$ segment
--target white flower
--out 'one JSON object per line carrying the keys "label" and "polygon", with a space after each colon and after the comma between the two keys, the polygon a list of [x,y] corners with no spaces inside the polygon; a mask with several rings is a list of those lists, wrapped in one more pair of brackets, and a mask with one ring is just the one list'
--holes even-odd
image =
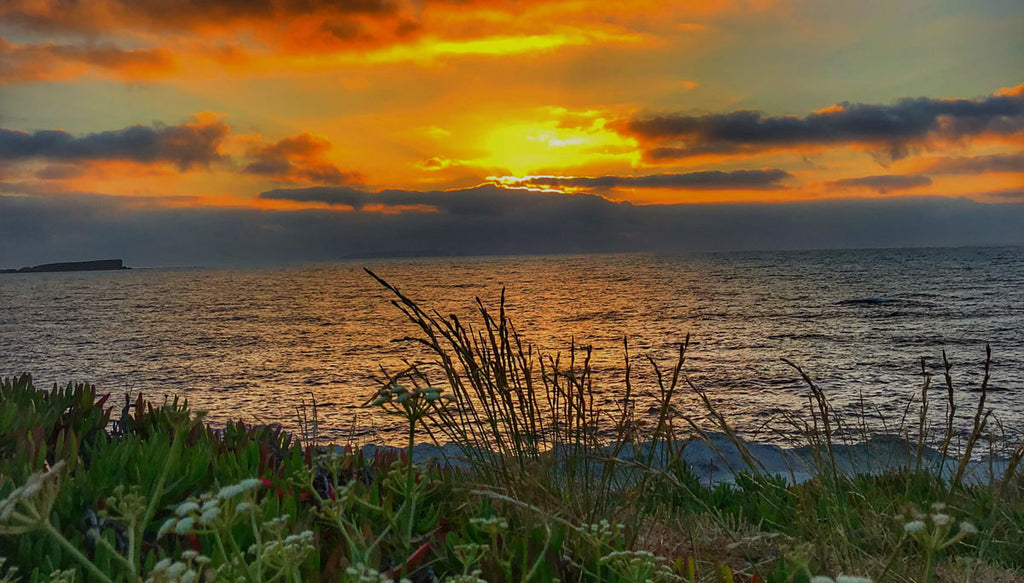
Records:
{"label": "white flower", "polygon": [[248,513],[248,512],[252,511],[256,508],[252,503],[248,502],[240,502],[236,507],[236,512],[240,514]]}
{"label": "white flower", "polygon": [[181,559],[187,561],[191,561],[198,556],[198,552],[194,550],[188,550],[181,553]]}
{"label": "white flower", "polygon": [[978,530],[976,526],[971,523],[967,521],[962,521],[959,526],[960,532],[970,535],[977,534]]}
{"label": "white flower", "polygon": [[204,525],[208,525],[212,522],[219,516],[221,512],[219,506],[210,506],[205,508],[200,518],[200,522]]}
{"label": "white flower", "polygon": [[911,522],[906,523],[904,527],[905,532],[912,534],[914,533],[923,532],[926,528],[924,521],[916,520]]}
{"label": "white flower", "polygon": [[167,570],[168,574],[173,577],[177,577],[181,575],[186,572],[188,568],[186,564],[181,562],[174,562]]}
{"label": "white flower", "polygon": [[196,502],[192,501],[186,501],[178,506],[175,510],[175,514],[180,517],[183,517],[199,510],[199,506]]}
{"label": "white flower", "polygon": [[226,500],[242,494],[245,490],[240,484],[234,484],[221,488],[216,497],[222,500]]}
{"label": "white flower", "polygon": [[171,518],[165,521],[158,531],[157,538],[161,538],[177,525],[177,518]]}
{"label": "white flower", "polygon": [[825,576],[816,576],[812,578],[810,583],[836,583],[831,577]]}
{"label": "white flower", "polygon": [[260,478],[247,478],[238,484],[246,490],[252,490],[257,488],[261,486],[263,482]]}
{"label": "white flower", "polygon": [[175,528],[175,532],[180,535],[187,534],[193,527],[195,522],[193,517],[186,517],[177,522]]}
{"label": "white flower", "polygon": [[839,575],[836,579],[836,583],[874,583],[870,578],[857,576],[843,575]]}
{"label": "white flower", "polygon": [[931,519],[935,525],[940,527],[945,526],[951,524],[952,520],[950,516],[946,514],[939,513],[931,515]]}

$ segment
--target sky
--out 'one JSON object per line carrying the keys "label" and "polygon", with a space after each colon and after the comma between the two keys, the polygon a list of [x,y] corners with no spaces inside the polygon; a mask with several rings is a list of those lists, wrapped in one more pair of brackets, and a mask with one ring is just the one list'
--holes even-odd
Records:
{"label": "sky", "polygon": [[4,0],[0,10],[0,267],[116,256],[136,265],[272,263],[392,256],[1024,244],[1024,6],[1017,0],[802,1],[784,0],[620,1],[580,0]]}

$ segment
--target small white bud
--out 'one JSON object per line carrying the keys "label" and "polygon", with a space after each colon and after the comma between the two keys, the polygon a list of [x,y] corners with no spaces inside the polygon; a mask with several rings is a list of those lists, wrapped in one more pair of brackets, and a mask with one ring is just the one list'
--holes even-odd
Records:
{"label": "small white bud", "polygon": [[919,532],[923,532],[926,528],[925,522],[918,520],[917,520],[906,523],[904,526],[905,532],[912,534]]}

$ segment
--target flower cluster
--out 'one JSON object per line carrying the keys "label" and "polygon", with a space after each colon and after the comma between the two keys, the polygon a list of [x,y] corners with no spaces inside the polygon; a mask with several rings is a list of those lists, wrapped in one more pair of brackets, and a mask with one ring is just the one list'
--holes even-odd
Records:
{"label": "flower cluster", "polygon": [[370,403],[371,406],[387,408],[389,404],[392,408],[392,412],[408,416],[413,415],[420,417],[426,414],[428,407],[443,405],[438,401],[456,401],[455,396],[451,394],[442,394],[442,389],[430,386],[409,388],[397,383],[392,383],[382,388]]}
{"label": "flower cluster", "polygon": [[[342,580],[348,583],[393,583],[394,579],[386,573],[382,573],[365,565],[360,563],[347,568],[345,572],[345,578]],[[398,583],[411,583],[411,579],[401,578]]]}
{"label": "flower cluster", "polygon": [[606,519],[601,519],[598,523],[592,524],[584,524],[579,529],[581,533],[592,538],[599,544],[611,542],[616,536],[621,534],[624,529],[624,525],[618,523],[613,525]]}
{"label": "flower cluster", "polygon": [[872,579],[865,577],[845,575],[839,575],[834,579],[827,576],[816,576],[811,579],[811,583],[873,583]]}
{"label": "flower cluster", "polygon": [[144,583],[197,583],[204,580],[204,570],[211,562],[210,558],[200,554],[196,551],[190,550],[182,553],[180,560],[174,561],[168,557],[156,563]]}
{"label": "flower cluster", "polygon": [[626,581],[680,581],[679,577],[675,575],[670,567],[660,562],[653,553],[646,551],[614,551],[600,558],[600,563],[607,566]]}
{"label": "flower cluster", "polygon": [[230,501],[242,494],[254,490],[262,485],[262,480],[251,477],[237,484],[222,487],[216,495],[208,493],[198,498],[191,498],[178,505],[175,510],[175,516],[165,521],[158,531],[158,539],[173,531],[176,535],[184,535],[199,530],[208,530],[214,527],[218,520],[224,517],[229,524],[233,516],[248,513],[255,509],[255,505],[247,500],[239,502],[228,509],[228,515],[225,515],[225,509]]}
{"label": "flower cluster", "polygon": [[47,523],[54,503],[59,495],[62,481],[67,471],[67,465],[62,459],[52,467],[29,477],[25,484],[12,491],[0,504],[0,535],[16,535],[34,531],[42,527]]}
{"label": "flower cluster", "polygon": [[960,521],[956,533],[952,534],[955,521],[951,515],[945,513],[946,505],[942,503],[934,503],[932,507],[932,513],[925,515],[917,511],[913,511],[913,519],[904,524],[904,532],[923,547],[935,551],[944,549],[957,543],[968,536],[976,534],[978,531],[974,524],[966,520]]}
{"label": "flower cluster", "polygon": [[308,529],[299,533],[287,535],[283,539],[277,538],[265,541],[258,547],[255,543],[247,550],[252,557],[260,557],[263,563],[283,572],[290,568],[300,564],[311,553],[315,550],[315,540],[314,533]]}
{"label": "flower cluster", "polygon": [[507,520],[501,517],[495,516],[485,518],[472,518],[469,520],[470,524],[481,531],[489,534],[493,536],[508,530],[509,526]]}

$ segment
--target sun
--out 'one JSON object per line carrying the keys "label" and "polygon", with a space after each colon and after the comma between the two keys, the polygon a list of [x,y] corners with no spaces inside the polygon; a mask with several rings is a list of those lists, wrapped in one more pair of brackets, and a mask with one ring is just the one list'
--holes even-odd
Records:
{"label": "sun", "polygon": [[591,125],[584,127],[565,127],[556,120],[518,122],[501,125],[492,130],[484,139],[484,148],[488,153],[487,158],[480,161],[488,167],[503,168],[518,176],[579,168],[589,165],[611,163],[632,165],[638,162],[635,143],[632,138],[627,138],[604,128],[604,119],[597,118]]}

